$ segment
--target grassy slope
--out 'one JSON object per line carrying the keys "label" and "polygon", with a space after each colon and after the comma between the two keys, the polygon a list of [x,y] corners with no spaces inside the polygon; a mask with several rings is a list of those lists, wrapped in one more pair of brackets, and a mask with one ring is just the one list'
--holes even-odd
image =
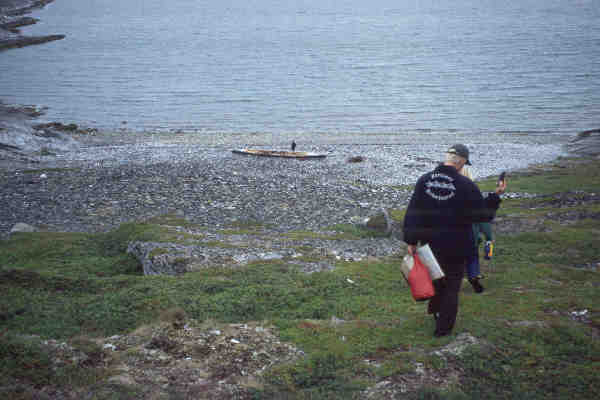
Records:
{"label": "grassy slope", "polygon": [[[549,232],[497,236],[495,258],[484,266],[486,292],[477,296],[467,284],[461,292],[461,307],[455,333],[468,332],[490,344],[474,348],[459,358],[444,359],[430,353],[456,338],[433,339],[433,320],[425,316],[425,303],[414,303],[398,270],[398,259],[338,264],[336,271],[306,275],[281,262],[255,264],[243,270],[214,269],[188,274],[185,278],[141,276],[138,264],[123,252],[128,239],[139,237],[152,240],[170,233],[153,224],[127,224],[112,233],[98,235],[42,233],[20,234],[0,243],[0,289],[4,295],[0,308],[0,387],[19,381],[41,386],[53,382],[59,385],[89,385],[103,375],[91,374],[77,380],[63,378],[74,371],[65,368],[51,369],[49,357],[39,350],[36,340],[22,334],[66,340],[82,336],[106,336],[133,330],[137,326],[154,320],[161,310],[179,306],[193,319],[234,322],[271,320],[278,328],[282,339],[298,344],[309,356],[296,364],[278,367],[267,376],[265,387],[256,393],[256,398],[347,398],[385,378],[392,380],[414,373],[415,361],[444,377],[450,369],[460,376],[450,387],[423,387],[406,398],[504,398],[570,398],[585,399],[600,398],[600,369],[598,272],[572,267],[599,262],[600,235],[597,220],[582,220],[568,226],[548,221]],[[531,174],[512,175],[509,183],[511,191],[547,194],[578,190],[592,192],[600,190],[599,161],[566,163]],[[540,217],[540,208],[534,207],[539,200],[506,200],[498,216]],[[587,310],[592,319],[586,323],[572,321],[571,311]],[[598,214],[598,205],[578,205],[577,210]],[[348,322],[338,325],[327,323],[334,317]],[[482,189],[490,190],[494,182],[481,182]],[[379,367],[362,362],[375,359]],[[571,211],[567,208],[552,210],[556,213]]]}

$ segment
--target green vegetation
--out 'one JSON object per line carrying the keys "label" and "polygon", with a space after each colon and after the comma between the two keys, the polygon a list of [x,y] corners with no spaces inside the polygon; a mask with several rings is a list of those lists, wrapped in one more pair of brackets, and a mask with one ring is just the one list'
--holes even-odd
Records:
{"label": "green vegetation", "polygon": [[337,224],[332,227],[331,230],[339,233],[334,237],[337,239],[344,239],[348,240],[355,239],[383,237],[387,237],[388,235],[384,233],[361,226],[349,224]]}
{"label": "green vegetation", "polygon": [[[4,293],[0,309],[0,393],[15,398],[28,398],[27,392],[10,392],[17,382],[35,387],[52,384],[60,388],[98,388],[95,398],[136,398],[135,388],[114,385],[107,393],[106,370],[101,367],[103,354],[90,338],[130,332],[142,325],[160,320],[163,310],[173,309],[194,320],[239,323],[250,321],[268,321],[276,326],[281,340],[291,342],[305,352],[307,356],[293,363],[272,367],[252,395],[257,399],[338,399],[359,398],[361,391],[385,379],[392,382],[414,382],[420,379],[415,366],[440,379],[424,380],[402,396],[409,399],[600,399],[600,308],[598,259],[600,205],[593,201],[560,207],[543,198],[504,201],[499,217],[517,220],[537,220],[544,230],[497,235],[494,259],[483,263],[485,293],[476,295],[468,284],[462,288],[460,311],[454,335],[440,339],[433,338],[434,320],[426,315],[426,304],[414,302],[398,269],[398,258],[339,264],[335,271],[305,274],[283,261],[254,263],[243,269],[212,268],[180,276],[143,276],[138,262],[124,252],[130,240],[160,241],[186,238],[169,226],[180,223],[176,216],[137,224],[126,224],[107,234],[53,233],[19,233],[0,243],[0,289]],[[579,191],[598,192],[600,188],[600,161],[562,160],[533,174],[512,174],[509,178],[510,191],[544,194]],[[53,366],[47,350],[39,343],[41,339],[65,340],[90,356],[88,368],[77,368],[72,365]],[[466,332],[482,341],[459,356],[442,357],[436,351],[453,342],[458,334]],[[350,226],[336,226],[339,233],[361,238],[363,233]],[[287,237],[319,237],[315,232],[295,232]],[[588,310],[584,319],[573,318],[573,312]],[[493,188],[493,180],[480,182],[483,190]],[[236,228],[260,229],[259,225],[244,223]],[[392,218],[402,220],[402,210],[393,210]]]}
{"label": "green vegetation", "polygon": [[[510,192],[524,192],[540,194],[551,194],[561,192],[580,191],[588,191],[592,192],[598,190],[598,161],[586,162],[581,160],[565,158],[567,159],[561,159],[549,164],[540,165],[536,168],[532,168],[527,172],[507,173],[507,181]],[[487,191],[492,191],[496,184],[496,178],[490,178],[482,181],[480,185],[481,189]]]}
{"label": "green vegetation", "polygon": [[110,251],[119,253],[125,251],[130,241],[165,242],[185,244],[186,243],[193,243],[203,238],[201,234],[196,233],[192,234],[184,231],[180,231],[175,227],[192,227],[185,219],[173,219],[169,218],[165,220],[158,217],[157,218],[139,223],[125,223],[115,230],[107,234],[99,235],[98,240],[101,246]]}

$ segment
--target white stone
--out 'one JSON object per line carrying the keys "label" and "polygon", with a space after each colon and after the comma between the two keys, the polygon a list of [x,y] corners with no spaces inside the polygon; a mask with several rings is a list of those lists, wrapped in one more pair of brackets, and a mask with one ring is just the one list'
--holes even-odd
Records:
{"label": "white stone", "polygon": [[115,376],[109,378],[108,382],[113,383],[129,386],[133,386],[137,384],[136,383],[135,381],[130,375],[126,374],[123,374]]}
{"label": "white stone", "polygon": [[35,227],[24,223],[17,223],[11,228],[10,233],[23,232],[35,232],[38,230]]}

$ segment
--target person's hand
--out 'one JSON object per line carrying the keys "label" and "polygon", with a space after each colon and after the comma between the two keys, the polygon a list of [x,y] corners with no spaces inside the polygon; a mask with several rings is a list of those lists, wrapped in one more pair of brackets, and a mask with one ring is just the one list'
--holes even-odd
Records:
{"label": "person's hand", "polygon": [[408,245],[408,253],[412,256],[416,255],[417,247],[416,245]]}
{"label": "person's hand", "polygon": [[506,178],[503,180],[498,182],[497,187],[496,185],[495,193],[498,195],[500,195],[505,192],[506,188]]}

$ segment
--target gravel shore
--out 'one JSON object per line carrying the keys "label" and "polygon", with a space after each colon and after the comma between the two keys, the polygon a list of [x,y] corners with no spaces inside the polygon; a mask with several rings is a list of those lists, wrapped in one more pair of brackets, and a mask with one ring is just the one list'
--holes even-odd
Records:
{"label": "gravel shore", "polygon": [[[4,236],[16,222],[22,222],[58,231],[106,231],[122,223],[174,212],[184,215],[192,222],[213,227],[223,226],[238,221],[253,221],[268,224],[278,231],[318,229],[336,224],[360,221],[382,208],[399,208],[406,204],[411,191],[400,186],[413,184],[418,176],[434,167],[449,144],[462,141],[471,147],[476,176],[481,177],[525,167],[530,164],[549,161],[563,154],[564,138],[525,135],[497,134],[494,143],[486,143],[486,138],[468,138],[458,133],[406,135],[339,135],[313,134],[296,137],[292,134],[203,135],[199,133],[136,133],[124,131],[99,133],[89,129],[72,134],[74,143],[21,159],[13,158],[0,160],[0,232]],[[246,147],[287,149],[293,138],[298,144],[298,150],[326,153],[327,157],[321,160],[303,160],[257,157],[234,154],[230,150]],[[0,133],[19,128],[21,137],[35,124],[35,117],[11,113],[10,124],[0,120]],[[51,140],[53,135],[44,130],[33,134]],[[349,158],[361,155],[363,162],[351,163]]]}
{"label": "gravel shore", "polygon": [[[238,221],[254,221],[274,225],[277,230],[308,229],[364,217],[381,207],[397,207],[406,201],[408,192],[386,185],[378,185],[360,177],[364,165],[350,165],[343,160],[343,156],[332,155],[329,160],[309,161],[240,156],[232,154],[229,148],[215,147],[141,144],[84,149],[78,156],[85,155],[87,159],[43,162],[34,166],[35,170],[5,170],[0,173],[2,183],[0,199],[5,206],[0,213],[0,230],[6,233],[15,222],[24,222],[53,230],[76,231],[105,231],[126,221],[137,220],[172,212],[183,214],[192,222],[213,227],[223,226]],[[126,155],[127,159],[117,157]]]}

